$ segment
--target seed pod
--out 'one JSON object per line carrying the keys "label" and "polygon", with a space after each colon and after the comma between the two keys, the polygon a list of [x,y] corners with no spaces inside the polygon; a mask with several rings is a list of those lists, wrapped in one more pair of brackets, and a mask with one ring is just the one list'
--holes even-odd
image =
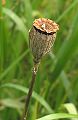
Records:
{"label": "seed pod", "polygon": [[56,37],[56,33],[58,29],[59,31],[59,26],[53,21],[49,19],[41,18],[37,19],[33,22],[33,25],[29,33],[29,39],[30,43],[29,41],[30,48],[32,52],[34,58],[34,62],[37,63],[38,63],[45,54],[49,52],[54,43]]}

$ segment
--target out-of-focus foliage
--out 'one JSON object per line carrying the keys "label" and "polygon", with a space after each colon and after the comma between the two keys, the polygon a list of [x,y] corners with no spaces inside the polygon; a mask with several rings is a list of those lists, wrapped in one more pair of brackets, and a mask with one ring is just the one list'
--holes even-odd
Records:
{"label": "out-of-focus foliage", "polygon": [[[33,58],[30,51],[29,46],[28,32],[32,25],[34,19],[36,18],[43,17],[51,19],[55,21],[59,24],[60,29],[57,34],[57,37],[55,42],[54,47],[50,53],[42,59],[40,67],[37,76],[35,84],[34,91],[30,105],[29,110],[28,116],[28,120],[34,120],[50,113],[58,112],[62,113],[63,112],[67,112],[75,114],[77,114],[78,108],[78,0],[0,0],[0,120],[20,120],[22,115],[25,101],[25,97],[27,93],[30,83],[32,71],[33,62]],[[71,120],[76,120],[76,118],[74,119]],[[59,117],[57,119],[60,117],[57,115],[55,115]]]}

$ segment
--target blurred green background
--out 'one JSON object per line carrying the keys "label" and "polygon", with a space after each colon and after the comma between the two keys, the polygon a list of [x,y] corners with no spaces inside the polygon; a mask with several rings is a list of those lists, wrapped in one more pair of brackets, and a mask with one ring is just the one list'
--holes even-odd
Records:
{"label": "blurred green background", "polygon": [[58,31],[56,40],[53,48],[51,52],[42,59],[39,70],[37,76],[34,88],[34,91],[29,108],[28,116],[28,120],[34,120],[37,118],[41,117],[50,113],[63,112],[77,114],[78,108],[78,0],[0,0],[0,120],[20,120],[23,112],[26,94],[27,94],[30,83],[33,63],[33,58],[30,51],[29,46],[28,32],[32,25],[33,20],[37,18],[42,17],[51,19],[55,21],[59,24],[60,30]]}

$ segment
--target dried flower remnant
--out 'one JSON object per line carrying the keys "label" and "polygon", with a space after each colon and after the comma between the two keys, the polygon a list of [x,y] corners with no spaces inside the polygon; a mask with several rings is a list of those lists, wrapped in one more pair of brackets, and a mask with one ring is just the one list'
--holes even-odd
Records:
{"label": "dried flower remnant", "polygon": [[32,52],[34,59],[34,64],[32,72],[32,79],[30,83],[28,94],[26,98],[25,110],[23,115],[23,119],[21,120],[25,120],[27,119],[27,115],[28,109],[29,104],[33,90],[34,85],[36,77],[36,76],[38,69],[41,58],[47,53],[49,52],[54,43],[56,37],[56,33],[58,29],[59,31],[59,26],[53,21],[49,19],[41,18],[37,19],[33,22],[33,25],[29,33],[29,42],[30,48]]}
{"label": "dried flower remnant", "polygon": [[49,19],[41,18],[37,19],[33,22],[33,25],[29,33],[30,45],[31,50],[34,57],[34,62],[37,63],[38,63],[45,54],[49,52],[54,43],[56,37],[56,33],[58,29],[59,31],[59,27],[58,24],[57,24],[53,21]]}

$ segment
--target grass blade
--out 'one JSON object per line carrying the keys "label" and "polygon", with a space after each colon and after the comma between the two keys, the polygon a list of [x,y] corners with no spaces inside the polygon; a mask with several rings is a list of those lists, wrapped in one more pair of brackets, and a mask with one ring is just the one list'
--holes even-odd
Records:
{"label": "grass blade", "polygon": [[56,113],[54,114],[48,115],[44,117],[37,119],[35,120],[55,120],[53,119],[57,120],[56,119],[69,118],[78,118],[78,113],[77,115],[73,114],[60,113]]}
{"label": "grass blade", "polygon": [[57,79],[57,78],[60,74],[66,64],[73,54],[77,48],[78,46],[78,41],[77,36],[78,28],[76,27],[78,23],[77,20],[78,22],[78,14],[77,14],[73,22],[73,27],[72,27],[74,31],[72,31],[72,37],[71,35],[70,39],[64,41],[64,42],[57,55],[57,59],[56,64],[53,71],[52,76],[52,78],[53,80]]}
{"label": "grass blade", "polygon": [[25,26],[21,19],[20,20],[19,16],[17,16],[14,12],[7,8],[3,8],[3,13],[4,13],[12,19],[16,24],[18,28],[23,34],[26,40],[28,40],[28,31],[27,31]]}
{"label": "grass blade", "polygon": [[[44,106],[45,109],[46,107],[46,110],[50,113],[54,112],[53,111],[46,101],[40,96],[35,92],[33,92],[32,97],[36,99],[40,104]],[[27,94],[28,92],[28,88],[24,87],[20,85],[17,85],[8,83],[6,84],[5,84],[1,86],[0,87],[0,88],[4,87],[13,88],[23,92]]]}
{"label": "grass blade", "polygon": [[55,21],[57,22],[61,21],[62,17],[63,19],[65,15],[73,8],[77,5],[78,1],[78,0],[75,0],[63,13],[63,14],[59,16],[59,18]]}
{"label": "grass blade", "polygon": [[2,80],[4,76],[5,77],[8,73],[9,71],[13,69],[13,67],[21,61],[29,51],[28,49],[27,52],[26,50],[23,54],[22,52],[22,55],[21,55],[12,63],[11,64],[0,76],[0,80]]}
{"label": "grass blade", "polygon": [[17,109],[17,110],[20,114],[23,108],[23,104],[19,101],[14,99],[7,98],[5,99],[1,99],[0,102],[4,108],[7,107]]}

